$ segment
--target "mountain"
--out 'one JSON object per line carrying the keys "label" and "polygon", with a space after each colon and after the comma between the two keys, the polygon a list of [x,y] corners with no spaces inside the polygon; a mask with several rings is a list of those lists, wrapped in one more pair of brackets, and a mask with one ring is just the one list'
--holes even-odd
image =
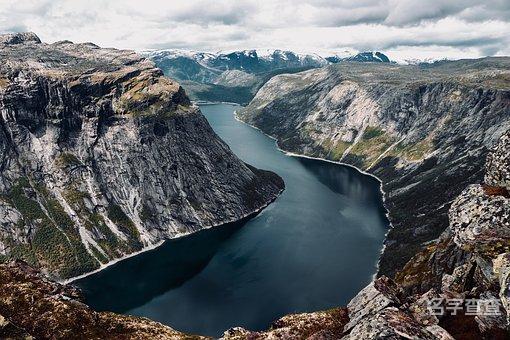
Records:
{"label": "mountain", "polygon": [[387,56],[380,52],[363,52],[357,54],[353,56],[343,57],[336,56],[325,57],[326,60],[332,63],[336,63],[348,61],[361,62],[382,62],[387,63],[391,62]]}
{"label": "mountain", "polygon": [[365,52],[349,57],[333,56],[325,58],[315,54],[301,54],[290,51],[276,50],[249,50],[215,53],[210,53],[176,50],[158,50],[144,52],[166,75],[181,82],[192,100],[215,101],[227,101],[246,104],[253,98],[260,87],[272,77],[278,74],[300,72],[306,70],[344,61],[373,62],[389,62],[388,58],[380,52]]}
{"label": "mountain", "polygon": [[[489,150],[483,170],[482,184],[470,184],[454,199],[449,212],[449,223],[446,229],[436,241],[429,243],[425,249],[412,258],[393,280],[383,276],[374,280],[357,294],[346,307],[308,313],[289,315],[275,321],[269,330],[256,332],[236,327],[225,332],[224,339],[261,339],[290,338],[355,340],[360,339],[421,339],[441,340],[450,339],[508,339],[510,334],[510,224],[510,143],[510,129]],[[430,219],[436,212],[431,211]]]}
{"label": "mountain", "polygon": [[379,263],[379,275],[393,276],[413,256],[444,231],[448,224],[448,210],[452,202],[468,184],[479,182],[483,176],[483,165],[488,150],[510,126],[510,57],[449,61],[417,66],[406,66],[387,63],[341,63],[296,74],[276,76],[266,83],[247,107],[237,112],[239,118],[277,139],[279,147],[290,152],[351,164],[382,179],[385,200],[392,226],[387,236],[384,250]]}
{"label": "mountain", "polygon": [[[510,215],[510,129],[488,153],[485,168],[484,184],[470,184],[454,201],[449,212],[450,224],[437,241],[431,243],[411,260],[397,275],[395,281],[384,276],[375,279],[358,293],[345,307],[336,307],[329,310],[287,315],[273,322],[268,330],[250,331],[238,326],[224,331],[223,340],[267,339],[402,339],[428,339],[432,340],[459,339],[509,339],[510,299],[508,292],[510,285],[510,237],[508,221]],[[104,312],[95,312],[82,303],[80,292],[72,287],[59,285],[25,264],[18,261],[0,265],[0,336],[7,338],[66,338],[78,332],[88,338],[113,338],[206,339],[200,336],[185,334],[147,319]],[[440,301],[436,309],[431,308],[431,301]],[[473,301],[476,312],[467,307]],[[433,310],[445,312],[432,314]]]}
{"label": "mountain", "polygon": [[275,174],[254,168],[238,159],[213,131],[197,107],[192,104],[179,84],[168,78],[150,61],[131,51],[100,48],[92,43],[74,44],[68,41],[45,44],[33,33],[0,35],[0,166],[0,260],[21,259],[57,278],[69,278],[95,270],[115,260],[158,245],[164,240],[241,219],[256,213],[275,199],[283,187],[283,181]]}
{"label": "mountain", "polygon": [[[320,56],[294,53],[290,51],[274,50],[247,50],[216,54],[199,52],[190,52],[178,50],[162,50],[160,51],[151,51],[147,52],[147,56],[155,62],[167,75],[179,80],[190,80],[202,82],[212,82],[216,76],[227,70],[237,70],[252,74],[264,73],[284,68],[301,68],[305,67],[310,68],[320,67],[328,64],[326,60]],[[207,74],[207,77],[202,77],[201,74]],[[202,72],[197,72],[199,68]]]}

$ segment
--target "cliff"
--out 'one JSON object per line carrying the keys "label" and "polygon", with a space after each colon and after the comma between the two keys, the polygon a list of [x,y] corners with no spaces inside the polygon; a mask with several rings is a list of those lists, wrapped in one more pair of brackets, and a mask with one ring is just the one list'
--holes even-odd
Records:
{"label": "cliff", "polygon": [[510,155],[510,129],[488,153],[483,183],[469,185],[454,201],[449,211],[449,225],[438,240],[413,257],[397,275],[395,281],[383,276],[375,280],[357,294],[345,308],[287,316],[275,322],[269,330],[262,332],[251,332],[238,327],[225,332],[224,339],[263,339],[286,338],[319,339],[450,339],[508,339],[510,335]]}
{"label": "cliff", "polygon": [[[365,102],[357,112],[361,115],[352,118],[355,126],[356,118],[361,118],[362,132],[351,131],[358,138],[341,153],[347,160],[398,184],[414,181],[412,186],[388,191],[387,203],[399,207],[394,197],[405,197],[432,204],[419,211],[428,215],[418,216],[422,221],[435,220],[438,214],[449,221],[448,226],[436,240],[421,244],[408,239],[401,240],[422,247],[396,274],[394,280],[381,276],[368,285],[344,308],[285,316],[274,322],[269,330],[256,332],[237,327],[225,331],[224,339],[264,339],[287,338],[314,339],[401,339],[508,339],[510,319],[510,164],[510,132],[501,131],[508,125],[508,91],[504,88],[508,71],[496,68],[507,60],[481,60],[478,66],[471,65],[456,74],[449,69],[447,79],[465,91],[466,100],[474,96],[479,100],[472,102],[451,104],[441,91],[436,94],[443,103],[437,103],[437,110],[422,110],[401,123],[413,127],[404,129],[400,138],[378,156],[372,153],[375,147],[384,143],[384,139],[392,130],[372,127],[382,116],[363,118],[368,111]],[[164,228],[150,229],[148,224],[140,224],[129,209],[140,206],[124,198],[126,193],[115,188],[115,181],[127,181],[121,185],[133,188],[131,180],[126,174],[141,174],[159,169],[137,159],[123,158],[126,149],[133,155],[143,151],[150,160],[152,150],[166,156],[169,149],[176,147],[173,138],[164,148],[161,144],[159,130],[162,121],[174,137],[195,141],[200,137],[191,135],[199,127],[209,140],[195,144],[191,150],[182,145],[180,151],[197,158],[182,158],[176,153],[171,154],[178,162],[177,168],[194,164],[199,159],[210,169],[218,169],[221,158],[209,164],[209,152],[232,160],[230,167],[221,168],[222,174],[210,173],[205,170],[192,175],[197,178],[208,176],[210,183],[199,190],[210,199],[214,197],[209,190],[221,184],[224,175],[237,186],[240,174],[251,175],[254,182],[249,182],[239,196],[248,212],[258,207],[252,202],[269,202],[284,185],[275,175],[245,165],[235,158],[210,130],[197,110],[178,94],[180,103],[171,110],[162,103],[162,112],[158,111],[159,104],[139,115],[134,111],[117,111],[116,101],[131,88],[122,82],[109,89],[111,96],[90,99],[100,101],[105,98],[107,103],[82,115],[87,105],[70,106],[74,109],[58,111],[53,105],[64,102],[65,98],[82,98],[82,92],[76,93],[69,90],[68,75],[55,81],[66,85],[58,90],[61,96],[51,96],[42,109],[34,110],[47,92],[49,78],[36,72],[48,70],[47,65],[56,62],[60,65],[62,58],[47,58],[42,54],[32,60],[28,51],[17,59],[11,57],[0,69],[10,70],[9,65],[37,65],[43,60],[47,61],[30,72],[19,72],[3,81],[2,104],[6,93],[23,97],[2,108],[2,179],[1,184],[5,189],[2,200],[2,235],[14,245],[23,245],[21,255],[32,254],[35,265],[48,270],[44,262],[39,262],[50,252],[34,246],[34,236],[41,230],[56,230],[66,237],[67,243],[57,244],[59,250],[71,249],[78,256],[80,247],[73,247],[72,231],[59,222],[66,221],[79,233],[83,230],[99,245],[121,244],[125,247],[131,246],[128,230],[137,230],[142,235],[174,235]],[[200,338],[182,333],[147,319],[93,311],[82,303],[79,292],[71,286],[58,284],[22,261],[10,261],[0,265],[0,338],[71,338],[79,334],[86,338],[138,339],[143,338],[175,339]],[[46,48],[58,51],[63,44],[72,50],[76,48],[91,49],[107,52],[91,45],[72,45],[66,42],[54,45],[41,45],[34,35],[3,36],[0,41],[5,45],[15,43],[14,49],[37,50]],[[421,152],[421,140],[400,149],[399,145],[422,130],[436,131],[430,139],[433,151]],[[92,212],[96,212],[115,235],[119,236],[116,243],[108,243],[114,239],[101,238],[86,225],[81,228],[82,220],[89,221],[94,228],[101,228]],[[83,135],[85,123],[96,118],[94,140],[100,140],[85,150],[78,147],[88,140]],[[81,175],[87,187],[76,185],[76,201],[66,198],[66,184],[83,183],[78,180],[66,182],[75,172]],[[272,124],[274,131],[285,131],[285,124],[290,124],[300,112],[295,108],[286,116],[278,118],[282,126]],[[456,193],[446,215],[443,208],[434,210],[433,194],[438,201]],[[105,161],[97,155],[110,155],[107,162],[116,162],[116,167],[111,167],[112,175],[108,172],[97,172]],[[455,123],[441,123],[431,118],[456,108],[450,117]],[[153,148],[145,150],[135,136],[143,130]],[[307,144],[296,144],[312,154],[321,150],[310,137]],[[173,177],[165,177],[165,183],[179,184],[183,193],[189,194],[188,187]],[[437,315],[431,313],[429,307],[432,299],[441,301],[438,306],[444,313]],[[451,84],[439,76],[440,72],[434,69],[433,74],[444,90]],[[55,148],[73,153],[60,163],[62,152],[47,153]],[[85,254],[92,259],[94,252],[89,253],[90,243],[81,238]],[[477,301],[476,313],[467,313],[468,301]],[[11,239],[25,229],[30,236],[24,244],[23,238]],[[115,63],[123,58],[108,59],[108,67],[125,68]],[[260,102],[259,109],[267,115],[279,113],[268,109]],[[453,66],[448,63],[434,67],[462,68],[463,61]],[[243,112],[245,119],[259,120],[258,112],[251,117],[248,112]],[[155,88],[146,86],[142,93],[160,93]],[[419,103],[434,101],[436,97],[431,95],[420,99]],[[399,92],[394,89],[384,95],[387,101]],[[459,302],[460,309],[452,311],[449,301]],[[80,129],[71,129],[73,119],[65,118],[73,118],[80,122]],[[114,141],[127,139],[129,143],[121,148]],[[300,100],[313,102],[314,98],[303,93]],[[182,203],[188,196],[181,199],[182,209],[173,213],[185,212],[188,207]],[[166,164],[166,159],[161,155],[154,164]],[[446,192],[430,190],[448,184]],[[44,83],[43,89],[22,86]],[[167,79],[158,77],[148,83],[152,85]],[[330,124],[337,127],[339,136],[343,134],[343,125]],[[109,133],[117,128],[121,130],[114,139]],[[459,83],[464,76],[477,82]],[[413,222],[414,210],[404,211]],[[289,133],[289,138],[302,138],[300,125],[297,137]],[[425,197],[411,195],[413,187]],[[290,87],[281,86],[279,92],[293,91]],[[193,217],[205,219],[207,210]],[[279,142],[290,147],[294,144],[283,139]],[[96,113],[106,114],[107,119],[97,118]],[[343,105],[347,107],[356,102],[354,98]],[[488,303],[493,303],[492,314],[486,307]],[[399,173],[404,175],[411,170],[404,178],[392,177]],[[397,96],[394,101],[406,103],[401,97]],[[410,224],[408,229],[414,232],[416,224]],[[149,130],[144,130],[141,124],[149,124]],[[19,253],[6,253],[6,259]],[[389,247],[386,254],[397,254]],[[308,131],[318,134],[323,130],[317,129]],[[48,241],[47,248],[52,249],[54,243]],[[470,184],[460,188],[461,184],[470,180]],[[89,90],[90,79],[83,86]],[[301,114],[308,116],[309,111],[301,110]],[[128,52],[107,50],[115,54]],[[479,90],[479,86],[487,86],[488,90]],[[66,64],[76,62],[73,56]],[[391,188],[391,182],[386,182],[385,188]],[[0,49],[4,53],[13,46]],[[135,102],[139,108],[144,100]],[[227,194],[237,198],[235,191]],[[11,89],[12,81],[19,86]],[[161,202],[157,199],[152,197],[151,202]],[[90,202],[109,202],[104,205]],[[331,72],[325,68],[320,74]],[[366,77],[373,77],[373,73],[366,73]],[[430,119],[428,125],[421,119]],[[45,138],[37,144],[40,135]],[[70,137],[79,135],[78,141]],[[11,230],[15,216],[17,222]],[[417,68],[404,69],[414,72]],[[187,173],[177,172],[182,177]],[[16,249],[3,247],[9,251]],[[475,72],[476,66],[482,69]],[[89,169],[82,172],[76,169]]]}
{"label": "cliff", "polygon": [[[376,279],[363,289],[343,308],[284,316],[274,322],[267,331],[250,331],[237,326],[225,331],[223,336],[224,340],[303,339],[442,339],[485,339],[489,340],[506,339],[510,336],[510,155],[510,130],[488,154],[484,183],[469,185],[454,201],[449,211],[450,224],[441,237],[411,259],[402,271],[398,272],[395,281],[383,276]],[[71,287],[52,282],[40,273],[21,262],[0,265],[0,336],[15,338],[34,336],[41,338],[64,338],[79,331],[88,338],[142,338],[183,339],[192,337],[146,319],[92,311],[80,302],[79,292]]]}
{"label": "cliff", "polygon": [[382,181],[388,211],[392,227],[388,234],[379,265],[379,275],[391,276],[430,241],[437,238],[448,225],[448,210],[452,202],[468,184],[479,182],[483,177],[483,167],[487,151],[510,126],[510,57],[444,62],[415,66],[405,66],[383,63],[345,63],[291,75],[281,75],[273,78],[262,87],[249,105],[239,112],[239,118],[276,138],[280,147],[287,151],[352,164],[379,177]]}
{"label": "cliff", "polygon": [[68,41],[45,44],[33,33],[0,35],[0,225],[0,260],[19,258],[57,278],[67,278],[95,270],[111,261],[156,245],[164,240],[236,220],[257,212],[275,199],[283,187],[283,181],[275,174],[254,168],[240,161],[216,135],[196,106],[192,105],[180,85],[168,78],[150,61],[130,51],[100,48],[92,43],[74,44]]}

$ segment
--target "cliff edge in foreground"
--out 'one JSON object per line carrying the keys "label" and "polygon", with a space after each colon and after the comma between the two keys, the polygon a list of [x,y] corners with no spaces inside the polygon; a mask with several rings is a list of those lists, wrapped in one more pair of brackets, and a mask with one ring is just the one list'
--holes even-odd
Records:
{"label": "cliff edge in foreground", "polygon": [[163,240],[239,219],[258,211],[274,200],[283,188],[283,180],[273,173],[253,168],[239,160],[213,131],[196,106],[192,105],[180,85],[168,78],[151,62],[131,51],[100,48],[92,43],[76,44],[67,41],[45,44],[33,33],[0,35],[0,224],[0,260],[22,259],[57,278],[68,278],[92,271],[113,260],[158,244]]}

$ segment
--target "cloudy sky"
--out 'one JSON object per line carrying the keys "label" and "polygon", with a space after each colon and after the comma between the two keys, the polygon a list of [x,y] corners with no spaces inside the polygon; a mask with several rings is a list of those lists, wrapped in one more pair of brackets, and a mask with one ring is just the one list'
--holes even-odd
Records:
{"label": "cloudy sky", "polygon": [[418,58],[449,58],[476,57],[490,55],[510,55],[510,0],[473,1],[469,0],[298,0],[239,0],[235,1],[217,0],[188,0],[182,1],[144,0],[0,0],[0,32],[35,31],[43,41],[50,42],[67,39],[77,42],[91,41],[102,46],[135,49],[166,48],[177,48],[207,51],[260,48],[277,48],[319,53],[372,50],[382,50],[395,59]]}

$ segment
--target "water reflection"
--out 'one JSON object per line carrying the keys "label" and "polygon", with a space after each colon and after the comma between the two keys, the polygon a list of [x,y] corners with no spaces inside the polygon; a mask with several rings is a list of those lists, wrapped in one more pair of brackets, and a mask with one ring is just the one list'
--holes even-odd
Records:
{"label": "water reflection", "polygon": [[345,304],[365,285],[369,282],[374,271],[388,223],[384,215],[378,181],[351,168],[321,161],[287,156],[277,150],[273,141],[258,131],[235,120],[232,114],[235,106],[223,104],[202,107],[202,111],[216,132],[241,159],[257,167],[274,171],[284,178],[286,189],[282,196],[256,217],[246,222],[201,232],[179,240],[172,240],[155,250],[121,262],[103,271],[77,282],[85,289],[86,301],[94,308],[117,311],[150,318],[189,333],[217,336],[230,327],[239,326],[255,330],[266,329],[273,320],[285,314],[325,309]]}
{"label": "water reflection", "polygon": [[[230,223],[216,228],[201,231],[192,235],[173,240],[168,240],[158,248],[125,260],[96,274],[91,278],[83,279],[76,284],[83,290],[85,296],[93,296],[93,302],[94,308],[101,311],[105,310],[122,313],[142,305],[167,291],[180,286],[203,270],[215,254],[222,243],[246,223],[249,218],[234,223]],[[97,282],[102,282],[98,286]]]}

